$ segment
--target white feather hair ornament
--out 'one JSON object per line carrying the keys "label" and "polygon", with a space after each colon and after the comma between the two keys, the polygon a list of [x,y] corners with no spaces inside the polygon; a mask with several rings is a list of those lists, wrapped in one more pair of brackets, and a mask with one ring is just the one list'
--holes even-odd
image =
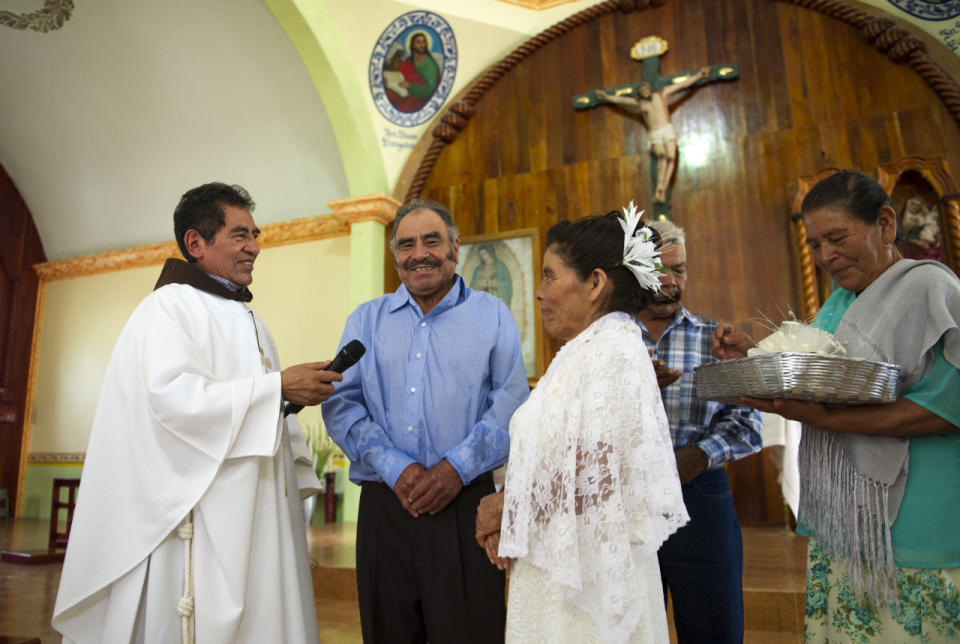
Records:
{"label": "white feather hair ornament", "polygon": [[643,225],[637,232],[644,211],[638,211],[632,200],[628,207],[623,207],[624,218],[619,220],[625,236],[624,241],[624,255],[622,264],[631,271],[642,288],[657,291],[660,287],[660,276],[667,270],[659,260],[660,253],[651,238],[651,230]]}

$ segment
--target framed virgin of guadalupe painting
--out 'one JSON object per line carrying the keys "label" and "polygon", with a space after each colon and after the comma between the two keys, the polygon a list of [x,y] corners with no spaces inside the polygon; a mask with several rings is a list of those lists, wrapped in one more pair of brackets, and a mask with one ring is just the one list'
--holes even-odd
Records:
{"label": "framed virgin of guadalupe painting", "polygon": [[457,270],[469,288],[490,293],[503,300],[513,315],[519,332],[526,374],[530,381],[539,378],[543,370],[541,324],[539,308],[535,306],[534,292],[539,281],[540,269],[540,232],[536,227],[505,232],[479,235],[461,238]]}

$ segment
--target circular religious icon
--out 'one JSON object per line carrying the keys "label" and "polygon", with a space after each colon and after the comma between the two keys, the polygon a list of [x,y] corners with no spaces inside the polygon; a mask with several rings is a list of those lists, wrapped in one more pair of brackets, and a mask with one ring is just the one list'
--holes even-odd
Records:
{"label": "circular religious icon", "polygon": [[922,19],[938,21],[956,18],[960,13],[960,0],[889,0],[890,3],[904,11],[914,16]]}
{"label": "circular religious icon", "polygon": [[412,127],[425,122],[435,115],[449,95],[454,83],[457,64],[457,47],[452,29],[442,17],[429,11],[413,11],[402,15],[392,22],[380,36],[371,56],[369,68],[369,82],[374,101],[381,114],[393,124],[405,127]]}

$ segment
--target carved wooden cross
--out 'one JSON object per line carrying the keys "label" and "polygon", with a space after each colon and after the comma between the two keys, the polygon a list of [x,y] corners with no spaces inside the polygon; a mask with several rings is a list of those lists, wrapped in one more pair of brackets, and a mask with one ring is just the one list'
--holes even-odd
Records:
{"label": "carved wooden cross", "polygon": [[670,122],[668,104],[669,96],[685,89],[721,80],[728,80],[738,77],[739,72],[737,63],[708,66],[693,72],[683,72],[664,77],[659,75],[659,58],[667,51],[668,45],[662,38],[650,36],[636,43],[631,50],[631,57],[643,62],[643,82],[590,91],[573,97],[573,107],[578,110],[588,109],[603,104],[613,104],[639,116],[649,133],[652,160],[651,175],[654,188],[654,217],[669,220],[669,188],[676,165],[677,151],[676,134]]}

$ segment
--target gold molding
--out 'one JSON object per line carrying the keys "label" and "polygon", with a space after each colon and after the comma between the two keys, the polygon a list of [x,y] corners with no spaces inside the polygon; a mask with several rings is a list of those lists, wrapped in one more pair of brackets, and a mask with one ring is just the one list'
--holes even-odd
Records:
{"label": "gold molding", "polygon": [[325,203],[333,211],[333,215],[350,225],[365,221],[377,221],[386,226],[392,223],[401,204],[396,198],[382,193],[373,193],[375,194],[346,198]]}
{"label": "gold molding", "polygon": [[21,30],[31,29],[43,33],[59,29],[70,19],[74,6],[73,0],[45,0],[43,8],[36,11],[17,14],[10,11],[0,10],[0,24],[14,29]]}
{"label": "gold molding", "polygon": [[[141,267],[161,264],[168,258],[181,256],[177,245],[173,240],[154,244],[38,264],[33,265],[41,282],[61,280]],[[266,248],[345,235],[349,234],[349,222],[335,215],[320,215],[281,222],[265,224],[258,241],[261,248]]]}

